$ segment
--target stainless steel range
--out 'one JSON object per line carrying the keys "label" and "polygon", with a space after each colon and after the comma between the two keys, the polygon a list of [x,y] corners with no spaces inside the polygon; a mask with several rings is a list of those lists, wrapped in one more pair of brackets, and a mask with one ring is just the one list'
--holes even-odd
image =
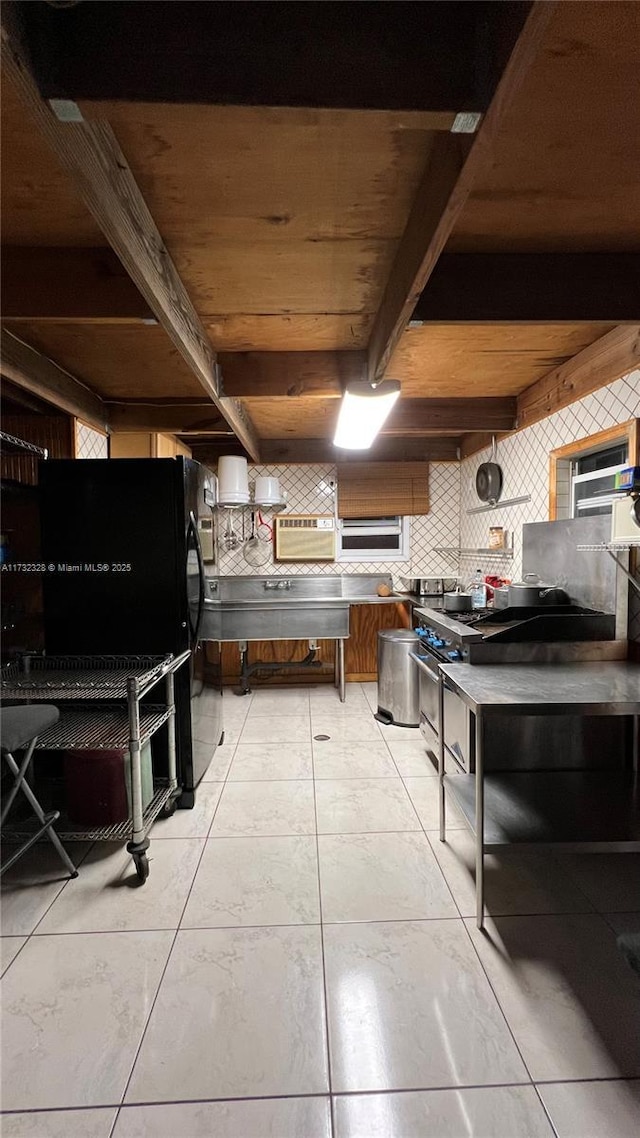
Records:
{"label": "stainless steel range", "polygon": [[[451,617],[435,609],[417,608],[414,614],[420,645],[411,655],[419,670],[420,727],[431,760],[437,766],[439,727],[438,662],[487,663],[503,664],[532,662],[549,663],[594,659],[600,660],[625,658],[626,644],[614,640],[615,615],[573,605],[551,607],[488,609]],[[493,720],[485,747],[487,769],[531,770],[548,769],[551,755],[562,755],[563,769],[604,766],[608,763],[613,749],[626,752],[628,725],[621,719],[614,725],[602,719],[570,716],[532,718],[525,716]],[[453,767],[472,774],[475,764],[475,736],[473,716],[455,693],[445,688],[443,728],[447,760]]]}
{"label": "stainless steel range", "polygon": [[421,641],[421,650],[444,662],[492,663],[541,661],[560,662],[592,657],[594,649],[582,649],[578,646],[612,640],[615,632],[615,615],[569,604],[558,606],[514,607],[495,610],[486,609],[449,616],[441,611],[428,608],[415,608],[416,629]]}

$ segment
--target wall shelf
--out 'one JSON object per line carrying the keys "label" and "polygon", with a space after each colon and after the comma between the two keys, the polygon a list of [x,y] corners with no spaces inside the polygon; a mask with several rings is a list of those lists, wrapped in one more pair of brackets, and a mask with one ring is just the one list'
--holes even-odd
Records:
{"label": "wall shelf", "polygon": [[466,510],[466,515],[473,515],[493,511],[505,507],[509,507],[530,502],[531,500],[531,494],[521,496],[508,499],[499,500],[495,502],[472,508]]}
{"label": "wall shelf", "polygon": [[477,555],[485,557],[497,557],[501,558],[512,559],[514,555],[513,548],[511,547],[503,549],[485,548],[467,548],[445,547],[435,547],[434,552],[446,555],[457,556],[464,556]]}

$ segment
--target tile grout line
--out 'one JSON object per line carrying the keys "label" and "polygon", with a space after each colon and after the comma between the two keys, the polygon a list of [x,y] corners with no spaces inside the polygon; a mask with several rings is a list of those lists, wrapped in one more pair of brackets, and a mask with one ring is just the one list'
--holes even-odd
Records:
{"label": "tile grout line", "polygon": [[313,734],[313,721],[310,705],[309,712],[309,721],[313,786],[317,875],[318,898],[320,922],[320,936],[324,1007],[324,1023],[326,1038],[326,1051],[329,1104],[329,1125],[331,1138],[336,1134],[335,1121],[334,1098],[332,1087],[332,1067],[330,1045],[329,1020],[329,1009],[326,968],[321,879],[320,866],[320,852],[315,769],[315,754]]}
{"label": "tile grout line", "polygon": [[534,1092],[547,1119],[555,1138],[560,1138],[559,1133],[548,1110],[536,1083],[534,1081],[533,1086]]}
{"label": "tile grout line", "polygon": [[[551,1086],[584,1085],[603,1083],[640,1083],[640,1076],[618,1076],[611,1074],[599,1077],[575,1079],[541,1080],[533,1084],[526,1082],[465,1083],[452,1086],[447,1084],[431,1086],[393,1087],[384,1090],[376,1089],[361,1089],[340,1091],[334,1094],[335,1098],[348,1098],[393,1095],[438,1093],[443,1091],[486,1090]],[[122,1109],[131,1110],[142,1107],[219,1103],[287,1101],[298,1099],[312,1099],[325,1100],[330,1096],[326,1093],[310,1092],[302,1092],[294,1094],[260,1095],[242,1097],[224,1096],[209,1099],[195,1098],[172,1100],[148,1100],[125,1105]],[[12,1109],[0,1112],[0,1117],[25,1114],[33,1115],[65,1112],[78,1113],[95,1110],[118,1110],[119,1103],[98,1103],[69,1106],[48,1106],[29,1109]]]}
{"label": "tile grout line", "polygon": [[[67,877],[54,897],[29,934],[12,934],[18,936],[22,935],[26,937],[25,941],[12,960],[3,974],[3,977],[12,966],[23,951],[53,906],[70,882],[77,879]],[[89,844],[89,847],[77,863],[73,862],[78,871],[97,844],[95,841]]]}
{"label": "tile grout line", "polygon": [[423,834],[428,847],[432,854],[434,860],[460,918],[464,921],[462,914],[451,887],[444,873],[429,839],[427,831],[414,804],[409,790],[406,784],[405,777],[417,777],[415,776],[403,776],[388,743],[384,740],[393,763],[396,768],[398,775],[409,798],[416,814]]}
{"label": "tile grout line", "polygon": [[[202,844],[202,849],[196,865],[195,871],[181,912],[160,978],[130,1069],[112,1127],[108,1138],[113,1138],[118,1121],[146,1035],[175,946],[181,927],[182,920],[186,911],[202,860],[207,847],[207,843],[224,791],[233,759],[233,755],[223,782],[223,788],[217,800],[206,836]],[[223,718],[223,732],[224,730],[224,716]]]}
{"label": "tile grout line", "polygon": [[[445,922],[467,921],[473,918],[472,913],[462,917],[460,913],[451,916],[401,917],[345,920],[282,922],[265,924],[193,925],[181,924],[180,931],[210,931],[240,929],[320,927],[321,922],[324,927],[340,927],[356,925],[409,923],[426,924],[436,921]],[[174,931],[172,926],[127,929],[106,929],[60,931],[35,934],[40,938],[48,937],[99,936],[125,936],[132,933],[169,932]],[[551,917],[569,918],[580,916],[604,916],[596,913],[580,913],[568,912],[511,914],[507,913],[494,914],[493,919],[525,919]],[[349,837],[353,835],[322,835],[307,834],[303,835],[283,835],[287,837],[299,838],[330,837]],[[197,838],[182,840],[206,843],[210,841],[226,839],[211,839]],[[27,934],[8,934],[4,939],[18,939]],[[397,834],[416,833],[419,831],[408,831],[388,832],[383,833]],[[22,947],[8,966],[7,971],[25,946]],[[268,839],[282,835],[266,835]]]}
{"label": "tile grout line", "polygon": [[[446,878],[429,840],[426,829],[421,821],[423,834],[440,872],[446,884],[454,904],[460,916],[462,927],[481,968],[497,1006],[525,1070],[529,1077],[530,1084],[535,1085],[528,1066],[525,1061],[505,1012],[473,941],[452,890]],[[403,777],[400,772],[390,748],[390,753],[405,788],[406,793],[411,797]]]}

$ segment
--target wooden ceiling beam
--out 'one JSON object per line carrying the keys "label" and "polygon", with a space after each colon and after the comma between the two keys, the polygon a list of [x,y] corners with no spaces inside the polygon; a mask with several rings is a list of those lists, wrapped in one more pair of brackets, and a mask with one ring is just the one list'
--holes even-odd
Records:
{"label": "wooden ceiling beam", "polygon": [[617,323],[636,322],[639,314],[640,280],[640,253],[444,253],[438,261],[413,311],[411,323],[495,323],[612,322]]}
{"label": "wooden ceiling beam", "polygon": [[156,317],[196,376],[203,389],[216,405],[253,458],[259,458],[258,440],[242,406],[236,400],[220,397],[217,363],[205,330],[168,252],[109,123],[60,122],[41,98],[11,21],[12,9],[6,22],[3,12],[1,58],[4,71],[19,92],[27,112],[37,124],[61,165],[71,177],[77,191]]}
{"label": "wooden ceiling beam", "polygon": [[436,461],[458,461],[459,438],[399,439],[379,437],[369,451],[348,452],[335,448],[330,440],[318,439],[266,439],[261,442],[262,461],[270,463],[331,463],[363,460],[363,456],[369,461],[407,461],[411,460]]}
{"label": "wooden ceiling beam", "polygon": [[520,394],[517,401],[517,421],[519,430],[543,419],[573,402],[610,383],[640,366],[640,324],[617,327],[550,372]]}
{"label": "wooden ceiling beam", "polygon": [[2,246],[2,311],[4,320],[77,323],[158,323],[151,309],[136,287],[117,256],[110,247],[34,247]]}
{"label": "wooden ceiling beam", "polygon": [[239,397],[297,396],[314,397],[341,397],[347,382],[366,379],[366,353],[358,351],[275,352],[255,352],[219,353],[218,360],[222,373],[223,389],[228,396]]}
{"label": "wooden ceiling beam", "polygon": [[[427,399],[400,399],[382,433],[383,437],[425,437],[460,433],[477,429],[495,432],[515,429],[516,422],[516,397],[491,397],[487,398]],[[206,404],[179,401],[163,402],[151,400],[136,402],[106,401],[111,428],[120,431],[135,431],[146,430],[188,435],[224,434],[226,423],[212,403]],[[261,445],[262,452],[268,440],[263,439]]]}
{"label": "wooden ceiling beam", "polygon": [[232,436],[231,428],[212,402],[203,405],[183,404],[175,403],[171,404],[106,402],[111,430],[121,432],[134,432],[145,431],[186,435],[213,435]]}
{"label": "wooden ceiling beam", "polygon": [[458,134],[445,134],[436,136],[429,160],[415,198],[403,236],[400,241],[381,304],[376,316],[368,347],[368,371],[370,380],[380,380],[385,373],[390,359],[476,181],[490,167],[498,134],[507,110],[535,57],[556,7],[553,1],[535,0],[509,56],[486,114],[475,136],[464,137]]}
{"label": "wooden ceiling beam", "polygon": [[419,436],[449,432],[457,434],[469,431],[484,430],[492,432],[514,430],[516,423],[516,397],[489,397],[485,398],[435,398],[399,399],[382,431],[384,436]]}
{"label": "wooden ceiling beam", "polygon": [[70,415],[79,417],[86,423],[103,431],[107,429],[108,417],[104,402],[88,388],[52,361],[3,328],[0,344],[0,371],[10,382]]}
{"label": "wooden ceiling beam", "polygon": [[492,23],[491,4],[461,4],[359,3],[356,17],[350,4],[206,4],[183,1],[179,4],[86,4],[68,5],[20,4],[28,42],[43,96],[79,99],[295,107],[421,110],[434,112],[435,125],[461,110],[484,110],[488,98],[487,25]]}

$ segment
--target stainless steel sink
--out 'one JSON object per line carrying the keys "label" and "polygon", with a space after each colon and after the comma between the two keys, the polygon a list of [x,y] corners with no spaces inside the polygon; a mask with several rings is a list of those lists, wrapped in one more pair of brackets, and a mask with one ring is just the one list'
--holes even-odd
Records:
{"label": "stainless steel sink", "polygon": [[381,582],[391,587],[391,578],[385,575],[319,576],[301,576],[239,577],[210,579],[201,632],[201,638],[222,641],[237,641],[294,639],[343,639],[349,637],[349,604],[383,601],[377,596],[376,589]]}

